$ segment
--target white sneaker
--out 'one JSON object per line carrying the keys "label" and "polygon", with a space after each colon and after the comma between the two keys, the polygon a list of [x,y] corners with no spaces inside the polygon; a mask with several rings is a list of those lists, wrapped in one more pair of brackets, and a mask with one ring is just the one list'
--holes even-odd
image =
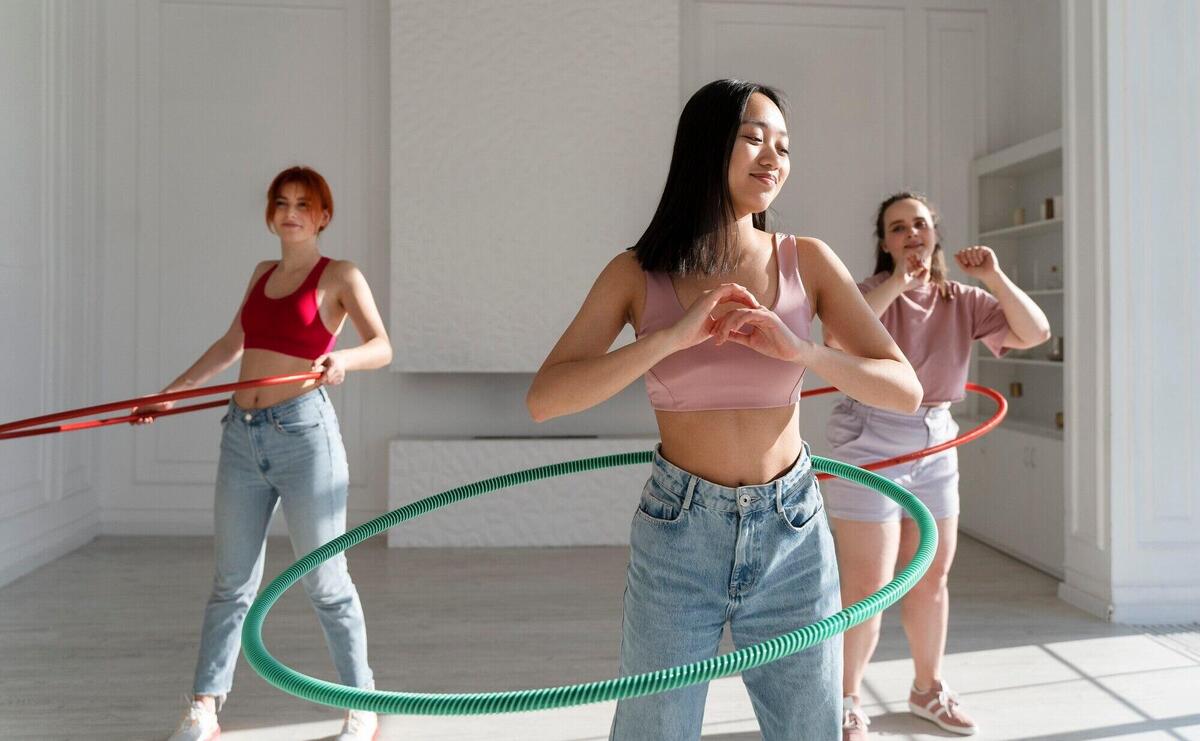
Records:
{"label": "white sneaker", "polygon": [[376,738],[379,726],[377,713],[358,710],[350,710],[339,735],[335,736],[335,741],[372,741]]}
{"label": "white sneaker", "polygon": [[220,736],[220,729],[215,712],[211,711],[202,703],[188,697],[189,704],[176,731],[169,737],[168,741],[212,741]]}

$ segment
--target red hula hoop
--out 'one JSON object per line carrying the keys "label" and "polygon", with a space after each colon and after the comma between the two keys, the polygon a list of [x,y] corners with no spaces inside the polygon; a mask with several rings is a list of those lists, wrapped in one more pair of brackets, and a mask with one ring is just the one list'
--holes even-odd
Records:
{"label": "red hula hoop", "polygon": [[132,422],[145,417],[156,418],[217,407],[227,405],[227,400],[212,401],[178,407],[150,414],[132,414],[58,425],[49,424],[54,422],[92,416],[118,410],[130,410],[159,403],[232,392],[240,389],[289,384],[319,379],[321,372],[306,373],[269,377],[166,393],[156,394],[20,420],[0,425],[0,440],[79,430]]}
{"label": "red hula hoop", "polygon": [[[166,402],[227,393],[241,389],[296,383],[320,378],[320,371],[298,374],[269,377],[167,393],[156,394],[20,420],[0,425],[0,440],[87,429],[131,422],[144,417],[158,418],[227,405],[226,399],[178,407],[146,415],[132,414],[58,425],[50,423]],[[990,418],[971,430],[949,441],[920,450],[860,466],[867,470],[878,470],[913,461],[972,441],[986,434],[1000,424],[1006,415],[1008,406],[1006,399],[998,392],[990,388],[967,382],[964,389],[991,398],[997,405],[996,412]],[[801,392],[801,398],[837,392],[836,387],[828,386]],[[829,475],[821,474],[818,478],[827,479]]]}
{"label": "red hula hoop", "polygon": [[[949,441],[920,450],[859,466],[866,470],[875,471],[909,462],[928,456],[936,454],[982,437],[1000,424],[1006,415],[1008,408],[1008,403],[1004,396],[994,389],[972,383],[966,383],[965,390],[980,394],[993,400],[997,406],[995,413],[981,424]],[[802,398],[836,392],[839,390],[831,386],[818,388],[802,392]],[[827,479],[832,478],[827,474],[819,474],[818,479]]]}

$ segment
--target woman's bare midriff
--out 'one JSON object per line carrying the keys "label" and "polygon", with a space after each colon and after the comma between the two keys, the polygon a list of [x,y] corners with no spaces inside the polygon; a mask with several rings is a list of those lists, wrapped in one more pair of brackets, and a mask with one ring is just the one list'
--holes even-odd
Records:
{"label": "woman's bare midriff", "polygon": [[671,463],[708,481],[730,487],[762,484],[774,480],[790,469],[800,454],[803,442],[798,427],[798,404],[788,406],[762,409],[673,412],[656,410],[662,444],[662,455]]}
{"label": "woman's bare midriff", "polygon": [[[242,355],[239,377],[240,381],[251,380],[266,377],[306,373],[312,370],[312,361],[268,350],[258,349],[246,349]],[[253,409],[269,407],[305,393],[316,387],[315,380],[301,383],[242,389],[233,394],[235,403],[243,409]]]}

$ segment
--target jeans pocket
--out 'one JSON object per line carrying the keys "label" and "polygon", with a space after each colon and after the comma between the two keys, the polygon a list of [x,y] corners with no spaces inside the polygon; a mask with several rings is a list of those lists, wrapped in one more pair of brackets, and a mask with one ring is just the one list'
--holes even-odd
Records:
{"label": "jeans pocket", "polygon": [[823,509],[823,502],[815,482],[807,485],[790,497],[784,497],[782,511],[779,515],[786,527],[793,532],[802,532],[806,530],[813,520]]}
{"label": "jeans pocket", "polygon": [[297,410],[287,412],[274,418],[274,426],[276,430],[284,434],[293,435],[303,435],[320,427],[325,419],[319,410],[307,410],[302,408]]}
{"label": "jeans pocket", "polygon": [[856,413],[853,409],[839,404],[830,415],[826,427],[826,437],[831,446],[835,449],[851,444],[861,438],[865,428],[865,419],[864,415]]}
{"label": "jeans pocket", "polygon": [[646,522],[657,525],[673,525],[681,520],[683,512],[682,504],[677,495],[664,490],[651,479],[644,488],[636,513],[636,517]]}

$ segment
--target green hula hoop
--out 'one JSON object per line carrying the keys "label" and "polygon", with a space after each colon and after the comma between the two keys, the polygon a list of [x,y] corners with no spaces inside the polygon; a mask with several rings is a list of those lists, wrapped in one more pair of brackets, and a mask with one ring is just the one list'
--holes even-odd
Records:
{"label": "green hula hoop", "polygon": [[300,698],[329,706],[391,714],[434,715],[477,715],[550,709],[654,694],[736,674],[794,654],[861,623],[896,602],[919,580],[933,560],[937,545],[936,523],[928,509],[911,493],[884,477],[848,464],[817,456],[812,457],[812,469],[871,487],[900,504],[916,520],[921,539],[913,560],[891,581],[875,593],[819,621],[774,638],[732,652],[682,666],[597,682],[538,689],[477,693],[418,693],[359,689],[317,679],[291,669],[274,658],[262,643],[262,627],[268,612],[283,592],[322,562],[398,524],[444,506],[493,491],[546,478],[620,466],[650,463],[654,451],[642,451],[575,460],[519,471],[454,488],[398,508],[353,529],[304,556],[271,581],[252,604],[243,625],[242,644],[248,663],[270,684]]}

